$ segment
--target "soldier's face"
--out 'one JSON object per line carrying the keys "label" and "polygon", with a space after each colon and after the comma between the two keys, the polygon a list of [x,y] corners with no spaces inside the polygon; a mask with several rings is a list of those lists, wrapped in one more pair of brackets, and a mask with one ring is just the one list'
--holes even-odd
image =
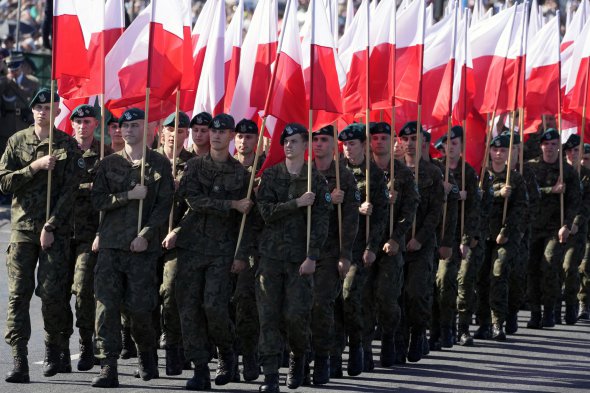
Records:
{"label": "soldier's face", "polygon": [[248,155],[255,151],[256,146],[258,141],[258,136],[254,134],[237,133],[234,141],[237,152],[243,155]]}
{"label": "soldier's face", "polygon": [[405,152],[404,154],[403,146],[401,143],[399,138],[395,138],[394,151],[394,158],[399,160],[403,159]]}
{"label": "soldier's face", "polygon": [[119,127],[118,123],[115,122],[108,125],[108,132],[110,137],[113,144],[119,144],[124,143],[124,141],[122,137],[121,131]]}
{"label": "soldier's face", "polygon": [[219,151],[226,150],[228,149],[230,142],[235,136],[235,132],[229,129],[219,130],[214,129],[210,128],[209,131],[209,138],[211,149]]}
{"label": "soldier's face", "polygon": [[546,115],[545,118],[546,129],[551,128],[557,128],[556,120],[554,116],[550,115]]}
{"label": "soldier's face", "polygon": [[357,139],[349,140],[343,142],[343,151],[346,158],[355,162],[360,162],[363,157],[364,152],[365,148],[365,143]]}
{"label": "soldier's face", "polygon": [[209,143],[209,130],[208,126],[202,125],[193,125],[191,128],[191,133],[192,139],[194,144],[198,146],[207,146]]}
{"label": "soldier's face", "polygon": [[403,136],[400,138],[404,153],[410,156],[414,156],[416,153],[416,151],[417,135],[412,135],[408,136]]}
{"label": "soldier's face", "polygon": [[75,133],[76,138],[85,139],[91,138],[98,123],[97,119],[93,117],[85,117],[83,118],[76,118],[72,120],[72,126]]}
{"label": "soldier's face", "polygon": [[583,166],[589,169],[590,169],[590,153],[584,153],[582,157],[582,161],[581,161]]}
{"label": "soldier's face", "polygon": [[498,165],[502,165],[505,164],[508,158],[508,154],[509,148],[501,147],[497,147],[493,146],[490,150],[490,157],[493,162]]}
{"label": "soldier's face", "polygon": [[304,138],[303,134],[294,134],[296,135],[289,136],[284,139],[283,147],[286,158],[291,159],[302,158],[308,146],[308,142]]}
{"label": "soldier's face", "polygon": [[[460,157],[461,153],[462,143],[461,138],[455,138],[450,140],[448,152],[446,155],[451,159],[457,159]],[[444,149],[446,149],[446,143],[443,144]]]}
{"label": "soldier's face", "polygon": [[176,145],[177,151],[180,151],[184,143],[184,142],[188,135],[188,128],[178,128],[177,133],[175,139],[174,126],[167,126],[162,129],[163,142],[167,148],[173,148],[176,141]]}
{"label": "soldier's face", "polygon": [[568,162],[570,165],[574,165],[577,163],[579,154],[579,147],[574,147],[576,148],[569,149],[565,151],[565,152]]}
{"label": "soldier's face", "polygon": [[560,140],[552,140],[550,141],[543,141],[541,144],[541,148],[543,156],[543,160],[548,163],[553,163],[558,159]]}
{"label": "soldier's face", "polygon": [[390,135],[386,134],[375,134],[371,136],[371,149],[374,154],[379,156],[381,155],[385,155],[389,154],[390,150],[390,145],[391,139]]}
{"label": "soldier's face", "polygon": [[334,138],[326,135],[318,135],[313,137],[313,143],[312,141],[313,152],[316,157],[321,159],[333,155],[334,147]]}
{"label": "soldier's face", "polygon": [[[32,107],[32,111],[34,119],[36,125],[41,126],[48,126],[50,123],[50,113],[51,107],[50,103],[40,104],[42,103],[37,103]],[[55,104],[54,111],[54,116],[58,116],[61,110]]]}
{"label": "soldier's face", "polygon": [[126,144],[133,146],[137,145],[142,143],[143,139],[144,120],[136,120],[134,121],[126,121],[121,124],[121,133],[124,140]]}

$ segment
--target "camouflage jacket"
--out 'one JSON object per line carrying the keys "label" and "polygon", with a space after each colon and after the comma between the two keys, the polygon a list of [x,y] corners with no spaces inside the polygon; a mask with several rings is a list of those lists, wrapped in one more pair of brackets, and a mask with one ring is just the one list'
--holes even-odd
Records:
{"label": "camouflage jacket", "polygon": [[[91,191],[96,173],[100,160],[100,142],[94,138],[91,146],[88,150],[84,151],[82,157],[84,162],[80,172],[80,183],[76,195],[74,205],[74,213],[72,216],[72,238],[79,241],[92,242],[96,235],[99,224],[99,212],[94,209],[91,198]],[[110,146],[105,146],[105,157],[113,153]],[[82,166],[82,162],[80,160],[77,165]]]}
{"label": "camouflage jacket", "polygon": [[[453,247],[455,241],[459,242],[460,230],[457,226],[458,220],[459,197],[460,199],[458,182],[450,168],[449,170],[448,180],[452,187],[449,193],[445,195],[446,209],[444,228],[442,219],[444,211],[445,205],[443,205],[443,210],[441,210],[441,220],[437,228],[437,235],[440,239],[438,243],[438,247]],[[435,159],[435,160],[430,161],[439,168],[443,176],[443,182],[446,169],[445,162]]]}
{"label": "camouflage jacket", "polygon": [[100,243],[100,249],[110,248],[128,251],[132,241],[139,235],[149,241],[147,252],[159,252],[161,248],[160,241],[162,223],[167,221],[171,209],[174,190],[171,166],[169,160],[158,153],[150,149],[146,150],[144,184],[148,189],[146,197],[143,201],[142,220],[142,228],[138,235],[137,228],[139,209],[139,200],[128,200],[128,191],[134,188],[136,184],[140,184],[141,165],[131,163],[128,159],[124,149],[103,159],[99,164],[91,194],[94,207],[98,210],[104,210],[104,217],[99,229]]}
{"label": "camouflage jacket", "polygon": [[[356,185],[355,179],[353,175],[346,167],[343,163],[339,161],[340,183],[340,188],[344,193],[344,200],[341,205],[342,217],[341,229],[342,245],[340,248],[340,238],[338,220],[338,207],[334,205],[330,216],[330,220],[328,236],[324,245],[321,251],[321,258],[333,257],[338,258],[343,258],[352,261],[352,250],[357,234],[359,223],[359,219],[360,193]],[[336,164],[333,160],[329,169],[325,171],[319,171],[327,180],[329,193],[336,188]]]}
{"label": "camouflage jacket", "polygon": [[251,239],[251,232],[247,218],[243,238],[236,254],[236,246],[242,217],[241,213],[231,207],[232,201],[244,199],[247,194],[249,178],[247,170],[233,157],[229,157],[227,161],[222,163],[213,161],[210,154],[194,158],[188,161],[186,172],[181,181],[178,192],[179,196],[185,200],[189,209],[179,224],[178,239],[176,243],[178,247],[196,251],[203,255],[212,256],[231,256],[235,255],[237,259],[248,260],[248,255]]}
{"label": "camouflage jacket", "polygon": [[579,211],[574,220],[574,223],[580,228],[586,224],[590,218],[590,170],[581,165],[580,170],[581,196],[581,203]]}
{"label": "camouflage jacket", "polygon": [[523,218],[522,233],[525,233],[526,231],[531,225],[532,220],[536,217],[539,212],[539,203],[541,196],[540,189],[536,180],[535,175],[529,164],[525,162],[523,165],[523,171],[522,176],[525,183],[527,192],[528,200],[528,208],[526,213]]}
{"label": "camouflage jacket", "polygon": [[[80,151],[74,138],[57,129],[54,129],[52,153],[57,159],[55,167],[52,172],[52,181],[49,218],[46,222],[46,209],[48,178],[48,171],[41,170],[33,174],[30,164],[37,159],[47,155],[49,148],[49,139],[39,141],[34,131],[34,126],[18,132],[9,138],[6,149],[0,161],[0,191],[13,194],[11,216],[11,225],[12,231],[11,242],[39,240],[39,235],[45,223],[53,225],[57,233],[69,236],[71,215],[76,189],[78,185],[80,173],[80,166],[84,164]],[[29,232],[28,236],[21,232]]]}
{"label": "camouflage jacket", "polygon": [[265,224],[259,239],[258,248],[261,255],[290,262],[302,263],[308,257],[319,260],[321,250],[328,235],[329,230],[330,212],[332,208],[331,199],[326,180],[316,169],[312,167],[312,191],[316,195],[314,203],[311,208],[312,212],[311,232],[309,249],[306,247],[307,239],[307,207],[297,207],[296,199],[307,192],[307,163],[304,164],[299,175],[291,175],[288,171],[284,161],[263,171],[260,187],[257,196],[257,206]]}
{"label": "camouflage jacket", "polygon": [[[466,192],[466,200],[458,202],[458,215],[456,237],[460,240],[461,244],[470,244],[471,240],[475,239],[479,237],[479,223],[481,200],[481,194],[479,191],[479,178],[473,167],[465,161],[465,183],[464,188]],[[450,169],[458,184],[459,190],[462,190],[462,171],[463,159],[460,158],[456,167]],[[461,238],[461,210],[464,209],[463,235]],[[442,163],[445,163],[444,158]]]}

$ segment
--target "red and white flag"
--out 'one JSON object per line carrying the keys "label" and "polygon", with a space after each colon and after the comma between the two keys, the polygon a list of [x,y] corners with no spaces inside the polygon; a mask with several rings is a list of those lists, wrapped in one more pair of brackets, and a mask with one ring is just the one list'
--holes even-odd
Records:
{"label": "red and white flag", "polygon": [[590,16],[590,7],[588,4],[588,0],[583,0],[579,6],[566,30],[560,46],[562,66],[561,79],[561,85],[562,91],[566,96],[566,101],[567,99],[566,86],[570,72],[572,68],[573,43],[580,35]]}
{"label": "red and white flag", "polygon": [[371,25],[371,41],[370,66],[370,96],[372,105],[372,109],[385,109],[394,107],[394,84],[396,56],[396,6],[395,1],[382,1],[378,6]]}
{"label": "red and white flag", "polygon": [[[567,79],[565,101],[564,106],[566,110],[574,112],[581,115],[583,111],[584,107],[588,105],[589,91],[590,55],[590,21],[585,24],[581,32],[572,45],[573,49],[571,60],[571,68]],[[586,118],[590,118],[590,113],[586,112]]]}
{"label": "red and white flag", "polygon": [[353,0],[347,0],[346,16],[345,21],[345,27],[344,31],[346,32],[351,24],[354,18],[355,13]]}
{"label": "red and white flag", "polygon": [[469,115],[473,113],[473,100],[476,89],[473,67],[471,44],[469,37],[470,12],[467,10],[463,17],[458,30],[457,37],[457,44],[455,52],[455,75],[453,81],[453,99],[452,103],[453,107],[453,121],[457,123],[467,119]]}
{"label": "red and white flag", "polygon": [[194,90],[196,85],[195,76],[193,71],[192,40],[192,34],[191,30],[192,24],[192,0],[181,0],[182,13],[183,17],[183,63],[182,67],[183,71],[180,83],[180,91]]}
{"label": "red and white flag", "polygon": [[224,112],[229,113],[239,73],[239,69],[241,53],[243,28],[244,8],[243,0],[240,0],[229,25],[226,31],[225,47],[224,54],[225,84],[226,88],[224,100]]}

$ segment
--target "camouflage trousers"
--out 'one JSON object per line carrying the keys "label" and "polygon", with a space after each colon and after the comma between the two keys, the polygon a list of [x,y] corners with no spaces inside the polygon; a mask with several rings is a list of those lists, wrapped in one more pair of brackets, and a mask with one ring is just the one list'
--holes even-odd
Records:
{"label": "camouflage trousers", "polygon": [[512,261],[509,282],[508,314],[516,314],[524,303],[526,298],[527,276],[527,265],[529,260],[530,246],[530,230],[527,229],[515,251],[515,256]]}
{"label": "camouflage trousers", "polygon": [[377,256],[377,258],[373,265],[367,269],[367,280],[364,286],[363,295],[363,307],[362,305],[364,323],[363,340],[363,347],[367,350],[371,348],[372,342],[374,338],[375,327],[378,322],[382,332],[382,337],[393,339],[400,325],[401,313],[399,302],[403,284],[403,269],[404,261],[401,253],[390,256],[381,251]]}
{"label": "camouflage trousers", "polygon": [[[70,246],[71,253],[70,256],[70,273],[71,293],[76,297],[75,302],[75,310],[76,326],[79,330],[81,341],[87,341],[92,340],[94,329],[96,305],[94,295],[94,271],[97,259],[97,254],[91,251],[91,243],[82,241],[72,240]],[[69,314],[71,316],[71,310]]]}
{"label": "camouflage trousers", "polygon": [[333,347],[334,327],[334,311],[336,300],[340,293],[342,287],[338,269],[338,258],[332,257],[318,260],[316,266],[316,270],[314,274],[314,290],[311,329],[313,350],[317,356],[329,356]]}
{"label": "camouflage trousers", "polygon": [[233,260],[233,256],[204,256],[187,249],[178,248],[177,254],[178,262],[176,289],[176,298],[181,322],[183,346],[186,359],[192,361],[197,365],[207,364],[210,358],[210,341],[217,347],[220,353],[224,354],[232,352],[235,338],[234,327],[229,314],[229,304],[231,296],[231,275],[230,271]]}
{"label": "camouflage trousers", "polygon": [[[580,288],[580,275],[579,268],[584,254],[587,235],[587,225],[583,225],[575,235],[570,235],[565,245],[564,255],[562,268],[560,272],[560,282],[563,286],[563,294],[567,305],[575,305],[577,302],[577,294]],[[561,298],[557,298],[558,303],[561,303]]]}
{"label": "camouflage trousers", "polygon": [[425,329],[428,326],[431,319],[432,303],[432,290],[433,258],[435,247],[434,239],[428,239],[422,246],[420,250],[412,252],[406,252],[404,257],[405,261],[404,268],[404,313],[406,320],[406,327],[415,330]]}
{"label": "camouflage trousers", "polygon": [[[46,252],[37,244],[25,242],[11,243],[8,248],[6,258],[8,286],[7,320],[5,334],[5,340],[12,348],[12,355],[27,355],[27,345],[31,335],[31,324],[29,311],[31,298],[34,292],[41,300],[41,310],[44,323],[45,337],[45,342],[63,348],[69,348],[69,338],[73,332],[70,316],[68,319],[69,306],[68,267],[69,238],[56,235],[53,244]],[[35,286],[35,270],[38,262],[36,288]]]}
{"label": "camouflage trousers", "polygon": [[584,256],[579,268],[580,279],[580,289],[578,293],[578,298],[579,302],[587,306],[590,305],[590,240],[586,240]]}
{"label": "camouflage trousers", "polygon": [[182,340],[180,316],[176,299],[177,261],[177,249],[164,251],[163,260],[163,277],[159,291],[161,306],[161,326],[166,338],[166,345],[170,347],[182,346]]}
{"label": "camouflage trousers", "polygon": [[458,283],[457,279],[458,271],[461,260],[461,252],[457,243],[452,250],[452,257],[445,259],[438,259],[438,252],[435,251],[435,257],[438,262],[434,283],[433,310],[433,326],[438,327],[443,327],[447,328],[454,325],[457,303],[457,291]]}
{"label": "camouflage trousers", "polygon": [[300,276],[299,271],[302,261],[285,261],[264,256],[261,257],[256,277],[256,294],[260,326],[260,337],[259,348],[261,364],[265,375],[278,373],[279,366],[281,362],[284,345],[281,330],[283,326],[290,350],[297,356],[305,354],[309,349],[311,314],[313,303],[313,276]]}
{"label": "camouflage trousers", "polygon": [[96,311],[96,343],[100,358],[111,357],[118,357],[121,350],[121,311],[123,307],[130,324],[131,334],[140,352],[145,352],[153,349],[156,341],[152,320],[152,313],[157,304],[158,295],[156,266],[158,253],[133,253],[129,251],[113,249],[100,249],[95,270],[94,290],[97,304]]}
{"label": "camouflage trousers", "polygon": [[481,267],[485,251],[485,242],[480,240],[474,248],[470,248],[467,253],[466,258],[462,259],[457,278],[458,287],[457,298],[458,323],[464,325],[470,325],[477,306],[476,286],[478,274]]}
{"label": "camouflage trousers", "polygon": [[533,234],[530,247],[530,257],[528,267],[527,295],[532,311],[536,312],[541,310],[541,305],[553,308],[561,294],[560,272],[562,268],[563,246],[559,241],[556,235],[541,234]]}
{"label": "camouflage trousers", "polygon": [[236,334],[238,345],[239,353],[244,354],[257,354],[260,329],[256,298],[256,273],[259,263],[259,257],[252,257],[250,265],[245,271],[239,273],[235,279],[235,287],[232,302],[235,308],[235,316]]}

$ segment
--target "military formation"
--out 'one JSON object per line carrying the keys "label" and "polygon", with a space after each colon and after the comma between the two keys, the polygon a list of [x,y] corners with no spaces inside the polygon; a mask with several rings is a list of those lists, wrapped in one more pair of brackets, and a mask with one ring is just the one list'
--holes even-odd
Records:
{"label": "military formation", "polygon": [[[408,122],[397,133],[385,122],[365,124],[350,123],[339,134],[331,125],[309,133],[305,126],[292,122],[279,131],[285,160],[259,173],[264,161],[257,123],[244,119],[236,124],[230,115],[172,113],[161,124],[157,150],[145,146],[146,113],[134,107],[117,118],[109,113],[104,123],[112,144],[104,147],[94,136],[99,114],[95,106],[81,105],[71,112],[73,137],[51,127],[51,104],[58,115],[58,96],[43,88],[28,101],[33,124],[9,136],[0,163],[0,190],[12,198],[10,244],[7,253],[9,296],[5,340],[11,346],[15,367],[5,376],[8,383],[30,382],[27,345],[32,333],[28,307],[33,293],[41,298],[46,347],[42,374],[47,377],[72,372],[69,341],[77,326],[80,339],[77,369],[84,372],[100,365],[100,373],[91,381],[93,387],[112,388],[119,386],[118,358],[138,357],[135,377],[144,381],[159,378],[158,349],[165,350],[165,374],[172,377],[192,368],[194,375],[185,384],[187,390],[211,390],[211,362],[216,358],[215,385],[264,377],[260,392],[280,392],[279,369],[288,366],[286,386],[325,385],[334,379],[357,376],[375,369],[374,341],[380,341],[379,366],[386,367],[419,361],[431,351],[476,344],[477,340],[505,340],[519,329],[517,314],[525,306],[532,312],[526,328],[540,329],[588,318],[590,295],[590,147],[573,134],[563,146],[555,128],[541,129],[524,144],[519,134],[501,130],[490,140],[481,175],[464,160],[464,131],[459,125],[434,143],[417,122]],[[431,145],[442,154],[437,160],[430,157]],[[341,356],[348,347],[346,369]],[[233,141],[236,154],[229,153]],[[69,306],[73,294],[75,310]]]}

